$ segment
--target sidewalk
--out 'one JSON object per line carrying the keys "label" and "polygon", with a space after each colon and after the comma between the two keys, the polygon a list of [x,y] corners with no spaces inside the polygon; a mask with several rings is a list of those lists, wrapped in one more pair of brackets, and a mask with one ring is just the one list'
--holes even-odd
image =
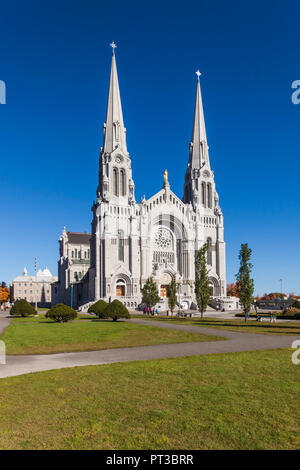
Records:
{"label": "sidewalk", "polygon": [[213,328],[206,328],[189,325],[177,325],[160,322],[154,322],[136,319],[133,319],[129,322],[153,325],[157,327],[174,329],[178,330],[195,332],[227,338],[226,341],[168,344],[128,348],[109,349],[98,351],[65,353],[44,355],[12,356],[7,356],[7,365],[0,365],[0,378],[15,376],[35,372],[70,367],[107,364],[122,362],[177,357],[196,355],[217,354],[231,352],[250,351],[283,348],[289,348],[294,340],[299,339],[299,336],[276,336],[257,334],[242,333]]}

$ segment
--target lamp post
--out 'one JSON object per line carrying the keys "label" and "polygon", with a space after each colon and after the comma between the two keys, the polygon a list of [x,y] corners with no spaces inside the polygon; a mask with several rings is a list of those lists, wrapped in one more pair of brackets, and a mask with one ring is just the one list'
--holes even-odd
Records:
{"label": "lamp post", "polygon": [[71,294],[70,303],[70,307],[73,308],[73,283],[71,283]]}
{"label": "lamp post", "polygon": [[283,292],[282,286],[283,280],[283,279],[278,280],[280,281],[281,289],[281,295]]}
{"label": "lamp post", "polygon": [[35,300],[35,308],[37,312],[37,287],[38,289],[37,282],[37,257],[35,257],[35,277],[36,285]]}

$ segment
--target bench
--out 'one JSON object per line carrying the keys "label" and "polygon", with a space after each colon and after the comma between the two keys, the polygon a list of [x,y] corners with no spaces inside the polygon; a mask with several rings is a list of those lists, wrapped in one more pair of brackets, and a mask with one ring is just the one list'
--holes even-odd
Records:
{"label": "bench", "polygon": [[258,313],[256,317],[256,321],[260,321],[264,318],[266,318],[270,319],[271,324],[272,322],[276,322],[276,315],[272,313],[266,313],[260,314]]}

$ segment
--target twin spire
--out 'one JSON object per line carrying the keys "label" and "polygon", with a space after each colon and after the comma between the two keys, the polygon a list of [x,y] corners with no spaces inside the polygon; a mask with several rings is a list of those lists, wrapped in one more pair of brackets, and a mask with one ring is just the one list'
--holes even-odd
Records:
{"label": "twin spire", "polygon": [[[126,132],[124,125],[122,109],[119,86],[115,54],[116,45],[113,41],[110,45],[112,48],[112,56],[110,80],[106,119],[104,126],[104,132],[103,153],[112,153],[117,147],[127,155]],[[190,144],[189,167],[192,169],[201,169],[205,163],[209,166],[208,150],[202,98],[199,78],[201,74],[198,70],[196,73],[198,78],[197,83],[196,97],[194,113],[194,117],[191,142]]]}

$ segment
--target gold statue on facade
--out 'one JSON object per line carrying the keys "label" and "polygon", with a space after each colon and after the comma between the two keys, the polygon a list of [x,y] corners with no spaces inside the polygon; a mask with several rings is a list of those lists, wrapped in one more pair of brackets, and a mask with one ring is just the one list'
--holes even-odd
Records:
{"label": "gold statue on facade", "polygon": [[165,169],[164,174],[164,183],[167,184],[168,182],[168,173],[167,169]]}

